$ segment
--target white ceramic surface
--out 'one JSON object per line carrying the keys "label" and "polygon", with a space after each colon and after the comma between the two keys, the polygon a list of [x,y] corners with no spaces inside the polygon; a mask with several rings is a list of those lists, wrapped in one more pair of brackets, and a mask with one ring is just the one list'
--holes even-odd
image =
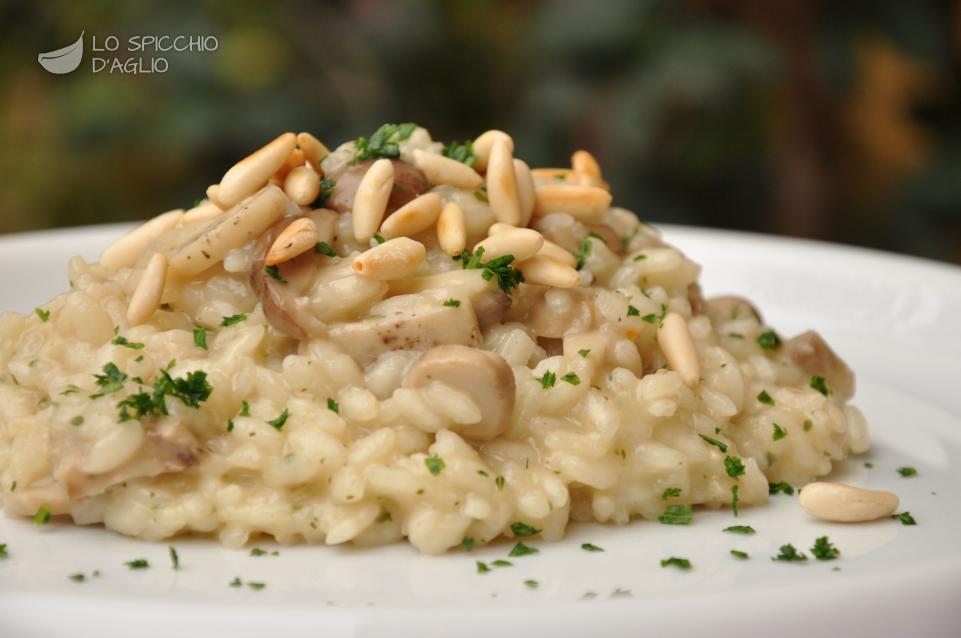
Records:
{"label": "white ceramic surface", "polygon": [[[665,237],[704,266],[702,285],[707,295],[736,291],[756,301],[769,323],[788,335],[810,328],[818,329],[859,374],[856,401],[869,419],[874,439],[873,451],[844,463],[830,478],[897,492],[919,523],[911,528],[890,520],[852,527],[809,520],[791,496],[774,496],[768,506],[744,509],[737,520],[727,511],[698,511],[690,528],[636,520],[625,528],[574,524],[561,544],[534,543],[541,553],[511,560],[515,565],[478,575],[474,562],[506,558],[510,543],[427,558],[402,545],[372,549],[259,545],[280,555],[255,557],[201,539],[175,540],[183,569],[172,571],[166,544],[144,543],[98,529],[56,524],[41,528],[0,515],[0,542],[8,545],[9,558],[0,559],[0,637],[119,636],[337,637],[342,636],[699,636],[960,636],[961,620],[961,269],[926,261],[818,243],[669,226]],[[0,308],[27,312],[67,286],[66,261],[74,253],[93,259],[122,227],[98,227],[0,238]],[[839,561],[786,564],[769,560],[785,542],[806,551],[820,535],[828,535],[842,552]],[[671,556],[688,557],[695,567],[689,572],[660,567],[659,560]],[[751,524],[759,533],[741,537],[720,531],[732,524]],[[262,591],[227,586],[234,577],[267,583]],[[123,563],[136,558],[148,558],[151,569],[131,572]],[[919,476],[901,479],[895,468],[916,466]],[[733,547],[751,553],[748,561],[737,561],[728,554]],[[603,553],[587,553],[579,547],[587,541],[605,548]],[[67,578],[79,571],[89,576],[81,585]],[[523,584],[529,578],[539,582],[535,590]]]}

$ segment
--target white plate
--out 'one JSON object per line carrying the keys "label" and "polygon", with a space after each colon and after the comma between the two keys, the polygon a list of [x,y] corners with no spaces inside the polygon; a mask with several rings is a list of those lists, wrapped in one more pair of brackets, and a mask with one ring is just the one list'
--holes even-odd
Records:
{"label": "white plate", "polygon": [[[175,540],[183,568],[171,570],[167,545],[141,542],[98,529],[55,524],[43,528],[0,516],[0,541],[8,544],[9,558],[0,561],[0,636],[284,636],[412,635],[418,638],[503,635],[528,636],[780,636],[846,635],[957,636],[961,633],[961,356],[961,269],[926,261],[817,243],[695,229],[667,228],[666,237],[704,266],[703,287],[708,295],[735,291],[756,300],[768,321],[786,335],[815,327],[848,361],[859,375],[856,402],[867,414],[875,438],[871,453],[843,464],[831,478],[897,492],[919,523],[912,528],[891,520],[851,526],[818,523],[805,516],[792,497],[775,496],[768,506],[746,509],[736,521],[728,511],[698,511],[691,527],[669,526],[638,520],[625,527],[574,524],[561,544],[536,543],[541,553],[512,560],[514,565],[478,575],[474,562],[506,558],[509,543],[436,557],[420,556],[405,544],[367,550],[317,546],[279,547],[280,556],[255,557],[200,539]],[[76,252],[93,259],[120,228],[104,227],[0,238],[1,308],[29,311],[66,287],[65,260]],[[785,542],[806,551],[820,535],[828,535],[842,552],[839,561],[786,564],[769,560]],[[659,560],[671,556],[688,557],[695,567],[689,572],[660,567]],[[733,523],[754,525],[756,536],[739,536],[720,531]],[[227,586],[234,577],[267,583],[262,591]],[[98,570],[103,574],[80,585],[67,579],[69,574]],[[136,558],[148,558],[151,569],[131,572],[123,563]],[[905,480],[895,472],[899,466],[916,466],[920,475]],[[737,561],[728,554],[733,547],[751,553],[750,561]],[[581,551],[584,541],[604,547],[603,554]],[[529,578],[540,583],[535,590],[524,585]]]}

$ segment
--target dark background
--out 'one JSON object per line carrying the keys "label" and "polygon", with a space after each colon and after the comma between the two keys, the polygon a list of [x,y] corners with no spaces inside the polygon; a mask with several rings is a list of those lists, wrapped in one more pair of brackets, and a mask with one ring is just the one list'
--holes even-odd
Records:
{"label": "dark background", "polygon": [[[383,121],[417,121],[441,140],[465,139],[493,126],[510,131],[517,142],[517,154],[534,166],[565,166],[572,150],[586,147],[598,156],[618,202],[648,220],[821,238],[961,262],[961,1],[883,0],[663,0],[389,2],[378,0],[339,2],[35,2],[0,0],[0,233],[143,218],[171,208],[191,205],[233,162],[285,130],[310,130],[332,147],[343,140],[369,134]],[[90,38],[114,35],[125,41],[129,35],[214,34],[220,47],[213,53],[168,53],[166,74],[125,75],[90,72]],[[84,64],[70,75],[50,75],[37,64],[37,55],[74,42],[85,31]]]}

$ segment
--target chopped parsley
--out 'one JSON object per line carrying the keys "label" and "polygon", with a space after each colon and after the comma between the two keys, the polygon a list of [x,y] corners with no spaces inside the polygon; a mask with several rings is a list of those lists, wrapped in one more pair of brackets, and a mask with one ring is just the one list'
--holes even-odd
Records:
{"label": "chopped parsley", "polygon": [[[633,258],[634,263],[635,262],[639,262],[644,260],[647,259],[647,255],[642,253],[641,253],[637,255]],[[628,238],[624,238],[622,239],[626,239]]]}
{"label": "chopped parsley", "polygon": [[453,159],[466,165],[471,168],[475,162],[477,157],[473,149],[472,141],[468,140],[462,143],[454,141],[449,145],[445,145],[442,150],[442,155],[451,159]]}
{"label": "chopped parsley", "polygon": [[572,385],[579,385],[581,381],[579,377],[576,373],[571,372],[562,376],[561,380],[566,382]]}
{"label": "chopped parsley", "polygon": [[322,241],[315,244],[314,248],[314,252],[325,256],[332,257],[337,257],[336,251],[327,243]]}
{"label": "chopped parsley", "polygon": [[703,434],[698,434],[699,437],[707,443],[716,447],[723,453],[726,453],[728,448],[727,445],[722,442]]}
{"label": "chopped parsley", "polygon": [[134,570],[146,569],[149,568],[149,564],[148,560],[140,558],[142,559],[136,559],[124,563],[129,569]]}
{"label": "chopped parsley", "polygon": [[637,308],[630,304],[628,306],[627,312],[627,316],[640,316],[640,312]]}
{"label": "chopped parsley", "polygon": [[509,561],[501,559],[497,559],[490,564],[496,567],[510,567],[514,564]]}
{"label": "chopped parsley", "polygon": [[337,183],[335,179],[323,178],[320,184],[320,188],[318,196],[314,203],[315,206],[323,206],[333,193],[333,191]]}
{"label": "chopped parsley", "polygon": [[374,241],[378,244],[382,244],[387,240],[379,233],[375,232],[372,237]]}
{"label": "chopped parsley", "polygon": [[444,301],[442,305],[446,307],[461,307],[461,300],[451,298]]}
{"label": "chopped parsley", "polygon": [[287,421],[289,417],[289,410],[285,408],[281,415],[274,419],[265,422],[270,425],[279,431],[283,428]]}
{"label": "chopped parsley", "polygon": [[488,282],[496,277],[499,288],[506,294],[510,294],[512,290],[525,281],[523,273],[519,270],[510,266],[514,259],[513,255],[504,255],[483,263],[484,247],[479,247],[472,253],[465,250],[458,256],[453,259],[460,260],[464,269],[482,269],[482,277]]}
{"label": "chopped parsley", "polygon": [[585,551],[592,552],[604,552],[604,549],[591,543],[583,543],[580,548]]}
{"label": "chopped parsley", "polygon": [[327,400],[327,409],[339,415],[339,403],[332,398],[328,397]]}
{"label": "chopped parsley", "polygon": [[781,493],[789,496],[795,494],[795,490],[789,483],[782,481],[775,483],[769,483],[769,495],[774,495]]}
{"label": "chopped parsley", "polygon": [[51,514],[49,508],[45,505],[41,505],[38,509],[35,515],[33,520],[34,524],[40,526],[49,524],[51,518]]}
{"label": "chopped parsley", "polygon": [[247,320],[248,318],[246,314],[240,314],[236,315],[228,316],[223,317],[220,327],[227,327],[232,326],[239,323]]}
{"label": "chopped parsley", "polygon": [[246,584],[249,588],[258,591],[263,589],[266,587],[266,583],[252,581],[248,581]]}
{"label": "chopped parsley", "polygon": [[733,456],[726,456],[724,462],[725,470],[729,477],[736,479],[745,474],[745,466],[739,457]]}
{"label": "chopped parsley", "polygon": [[228,419],[226,430],[228,433],[233,431],[235,427],[234,421],[232,419]]}
{"label": "chopped parsley", "polygon": [[242,586],[242,582],[240,578],[236,576],[233,580],[228,583],[228,586],[236,588],[238,588]]}
{"label": "chopped parsley", "polygon": [[355,164],[361,161],[378,158],[386,158],[395,159],[400,157],[399,142],[407,140],[417,127],[416,123],[405,123],[399,124],[385,123],[374,132],[369,139],[360,136],[355,142],[355,155],[351,163]]}
{"label": "chopped parsley", "polygon": [[169,546],[169,554],[173,571],[174,570],[180,570],[180,563],[179,556],[177,551],[174,546]]}
{"label": "chopped parsley", "polygon": [[794,546],[790,544],[785,544],[780,547],[779,555],[772,557],[772,561],[791,562],[803,562],[808,560],[807,556],[802,552],[798,552]]}
{"label": "chopped parsley", "polygon": [[693,507],[689,504],[672,504],[667,507],[662,514],[658,516],[658,521],[663,524],[676,525],[689,525],[693,519]]}
{"label": "chopped parsley", "polygon": [[48,322],[50,317],[50,312],[38,307],[34,311],[39,318],[40,318],[42,322]]}
{"label": "chopped parsley", "polygon": [[539,582],[536,580],[530,579],[528,579],[524,581],[524,585],[531,589],[537,589],[539,586]]}
{"label": "chopped parsley", "polygon": [[253,547],[250,552],[250,556],[255,557],[259,557],[267,555],[270,553],[258,547]]}
{"label": "chopped parsley", "polygon": [[119,391],[123,386],[124,381],[127,379],[127,374],[123,373],[114,363],[110,362],[103,367],[103,374],[95,374],[96,383],[100,388],[99,392],[91,396],[91,398],[97,398]]}
{"label": "chopped parsley", "polygon": [[756,397],[758,401],[764,404],[772,406],[775,405],[774,399],[770,396],[766,390],[762,390]]}
{"label": "chopped parsley", "polygon": [[170,366],[165,370],[161,370],[160,375],[154,383],[152,394],[143,392],[129,396],[118,404],[120,423],[153,415],[169,415],[166,405],[166,397],[170,396],[179,400],[189,407],[199,408],[200,404],[208,399],[213,390],[207,380],[207,374],[203,371],[194,371],[189,373],[183,378],[172,378],[169,373]]}
{"label": "chopped parsley", "polygon": [[690,570],[692,566],[689,560],[685,558],[675,557],[672,556],[666,559],[662,559],[660,562],[661,567],[664,568],[671,566],[677,567],[682,570]]}
{"label": "chopped parsley", "polygon": [[817,538],[810,551],[815,558],[821,561],[834,560],[840,555],[840,551],[830,542],[827,536],[823,536]]}
{"label": "chopped parsley", "polygon": [[77,573],[69,576],[68,578],[72,581],[76,583],[84,583],[86,580],[86,576],[82,573]]}
{"label": "chopped parsley", "polygon": [[145,344],[137,342],[130,342],[127,338],[117,335],[111,342],[112,344],[129,348],[135,350],[140,350],[144,348]]}
{"label": "chopped parsley", "polygon": [[663,320],[666,315],[667,309],[666,305],[661,304],[661,310],[660,314],[655,314],[651,313],[644,316],[640,318],[647,323],[652,324],[660,324]]}
{"label": "chopped parsley", "polygon": [[201,327],[198,327],[193,330],[193,337],[195,345],[199,348],[206,350],[208,349],[207,338],[207,333],[205,328]]}
{"label": "chopped parsley", "polygon": [[498,490],[503,490],[503,489],[505,485],[505,479],[504,477],[499,475],[495,479],[495,484]]}
{"label": "chopped parsley", "polygon": [[69,423],[74,426],[78,426],[83,425],[83,424],[85,420],[83,416],[79,415],[70,419]]}
{"label": "chopped parsley", "polygon": [[435,454],[435,455],[425,458],[424,461],[426,466],[432,475],[437,476],[443,471],[446,465],[443,459]]}
{"label": "chopped parsley", "polygon": [[767,350],[776,350],[783,344],[777,333],[772,330],[769,330],[759,335],[756,339],[756,341],[761,348]]}
{"label": "chopped parsley", "polygon": [[541,383],[542,387],[546,389],[554,386],[556,382],[556,374],[551,371],[546,371],[542,377],[538,379]]}
{"label": "chopped parsley", "polygon": [[62,396],[66,396],[71,394],[75,394],[79,392],[80,388],[75,385],[71,384],[61,393]]}
{"label": "chopped parsley", "polygon": [[481,189],[474,191],[473,195],[476,200],[483,203],[489,203],[489,200],[486,187],[482,187]]}
{"label": "chopped parsley", "polygon": [[540,553],[536,547],[529,546],[522,542],[517,542],[509,553],[509,557],[518,557]]}
{"label": "chopped parsley", "polygon": [[810,383],[810,387],[816,390],[826,397],[829,394],[829,390],[826,384],[825,378],[821,376],[816,375],[811,377]]}
{"label": "chopped parsley", "polygon": [[587,258],[590,254],[592,249],[592,243],[589,237],[581,241],[578,249],[572,253],[576,260],[576,269],[579,270],[584,266]]}
{"label": "chopped parsley", "polygon": [[732,513],[736,518],[739,514],[739,485],[735,485],[731,487],[732,503]]}
{"label": "chopped parsley", "polygon": [[745,525],[735,525],[723,529],[722,531],[732,533],[746,535],[752,535],[756,533],[753,527]]}
{"label": "chopped parsley", "polygon": [[471,552],[475,543],[475,539],[471,537],[464,537],[461,544],[463,548],[466,552]]}
{"label": "chopped parsley", "polygon": [[868,469],[872,469],[874,468],[874,464],[870,462],[865,462],[863,465],[864,467]]}
{"label": "chopped parsley", "polygon": [[917,472],[916,468],[908,466],[899,467],[896,471],[903,478],[908,478],[917,476],[918,472]]}
{"label": "chopped parsley", "polygon": [[533,536],[539,534],[542,530],[533,527],[523,522],[519,521],[511,524],[511,529],[514,535],[520,537],[524,537]]}
{"label": "chopped parsley", "polygon": [[250,417],[250,408],[249,404],[246,400],[242,400],[241,405],[241,409],[239,413],[239,417]]}
{"label": "chopped parsley", "polygon": [[670,498],[675,498],[681,496],[682,492],[682,489],[678,487],[667,487],[663,492],[661,496],[661,500],[666,500]]}
{"label": "chopped parsley", "polygon": [[896,513],[890,517],[895,520],[900,520],[901,523],[906,526],[912,526],[917,524],[913,516],[907,511],[900,513]]}
{"label": "chopped parsley", "polygon": [[580,349],[582,350],[578,350],[578,354],[582,357],[586,358],[590,353],[592,351],[589,349]]}
{"label": "chopped parsley", "polygon": [[730,549],[730,554],[734,557],[740,560],[745,560],[749,559],[749,555],[746,552],[734,549]]}
{"label": "chopped parsley", "polygon": [[378,516],[376,520],[377,523],[382,523],[392,521],[392,515],[390,511],[383,510]]}
{"label": "chopped parsley", "polygon": [[7,544],[5,543],[0,543],[0,558],[7,558],[9,555],[7,549]]}
{"label": "chopped parsley", "polygon": [[485,563],[480,561],[475,561],[477,573],[479,574],[483,574],[487,573],[491,571],[489,566]]}
{"label": "chopped parsley", "polygon": [[279,271],[279,265],[273,265],[271,266],[266,266],[264,270],[271,278],[279,282],[284,284],[288,283],[287,280],[282,277]]}
{"label": "chopped parsley", "polygon": [[775,422],[773,425],[773,429],[772,440],[775,441],[781,440],[787,436],[787,431],[780,426]]}
{"label": "chopped parsley", "polygon": [[805,419],[803,423],[803,430],[806,432],[810,431],[813,427],[813,421],[809,419]]}

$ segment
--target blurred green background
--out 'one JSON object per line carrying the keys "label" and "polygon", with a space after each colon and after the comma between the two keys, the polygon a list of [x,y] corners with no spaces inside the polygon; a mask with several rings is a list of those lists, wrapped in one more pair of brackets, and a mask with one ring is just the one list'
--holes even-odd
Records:
{"label": "blurred green background", "polygon": [[[383,121],[417,121],[441,140],[465,139],[493,126],[512,132],[519,154],[535,166],[566,165],[572,149],[587,148],[598,156],[618,202],[648,220],[821,238],[961,262],[961,1],[667,0],[389,2],[381,0],[334,2],[34,2],[2,0],[0,4],[0,233],[136,219],[193,203],[233,162],[285,130],[309,130],[331,145],[371,132]],[[215,53],[162,53],[170,65],[167,73],[142,75],[91,73],[89,46],[111,34],[123,40],[132,35],[214,34],[220,41]],[[37,62],[37,55],[74,42],[85,31],[85,61],[70,75],[50,75]]]}

